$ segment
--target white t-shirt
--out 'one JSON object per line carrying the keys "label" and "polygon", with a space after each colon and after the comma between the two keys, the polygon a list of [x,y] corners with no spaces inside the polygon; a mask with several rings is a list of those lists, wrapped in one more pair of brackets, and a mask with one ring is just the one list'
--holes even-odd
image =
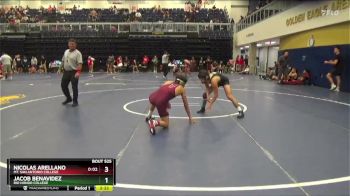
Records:
{"label": "white t-shirt", "polygon": [[7,54],[3,54],[0,58],[0,62],[1,61],[3,65],[11,65],[12,58],[8,55]]}
{"label": "white t-shirt", "polygon": [[169,63],[169,56],[166,54],[165,53],[162,57],[162,64],[166,64]]}
{"label": "white t-shirt", "polygon": [[62,59],[62,63],[65,70],[69,71],[76,70],[78,66],[78,65],[83,63],[82,59],[82,55],[80,51],[76,49],[73,51],[69,51],[71,50],[67,49],[64,54]]}

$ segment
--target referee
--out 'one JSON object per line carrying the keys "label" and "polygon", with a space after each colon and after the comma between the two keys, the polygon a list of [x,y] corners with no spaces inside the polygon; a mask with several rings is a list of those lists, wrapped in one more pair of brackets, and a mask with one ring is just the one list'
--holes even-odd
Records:
{"label": "referee", "polygon": [[[76,49],[77,45],[77,43],[75,39],[69,39],[68,44],[68,49],[64,53],[62,60],[64,71],[61,82],[61,87],[63,92],[66,97],[66,100],[61,104],[65,105],[73,101],[72,107],[74,107],[78,106],[78,82],[82,67],[82,55],[80,51]],[[73,100],[71,97],[68,86],[70,82],[72,83],[73,96]]]}
{"label": "referee", "polygon": [[167,75],[169,71],[169,66],[168,68],[169,60],[169,56],[170,56],[168,52],[166,51],[165,51],[162,57],[162,64],[163,74],[163,78],[166,79],[167,77]]}

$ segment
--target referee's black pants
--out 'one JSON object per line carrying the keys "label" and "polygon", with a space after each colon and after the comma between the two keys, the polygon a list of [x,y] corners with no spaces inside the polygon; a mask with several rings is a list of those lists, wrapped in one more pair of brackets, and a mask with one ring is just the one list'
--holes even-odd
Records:
{"label": "referee's black pants", "polygon": [[77,78],[75,77],[76,71],[74,70],[72,71],[64,71],[61,82],[61,87],[63,92],[67,99],[68,100],[72,100],[72,99],[68,88],[70,81],[72,85],[73,95],[73,103],[78,103],[78,84],[79,78]]}
{"label": "referee's black pants", "polygon": [[166,77],[167,77],[167,75],[169,71],[168,63],[164,63],[166,64],[163,64],[163,76]]}

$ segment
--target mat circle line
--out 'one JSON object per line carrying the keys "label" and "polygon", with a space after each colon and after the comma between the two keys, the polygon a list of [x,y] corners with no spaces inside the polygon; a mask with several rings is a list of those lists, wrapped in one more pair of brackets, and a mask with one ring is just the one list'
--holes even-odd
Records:
{"label": "mat circle line", "polygon": [[[128,106],[135,103],[143,101],[148,101],[148,99],[140,99],[138,100],[130,101],[123,106],[123,109],[127,112],[137,115],[142,116],[147,116],[147,114],[145,113],[136,112],[129,109]],[[194,119],[212,119],[229,117],[233,116],[238,115],[238,112],[234,113],[221,115],[207,116],[203,116],[191,117]],[[188,119],[188,117],[182,116],[169,116],[170,119]],[[241,103],[238,104],[243,107],[243,111],[246,112],[247,110],[247,106]],[[223,99],[216,99],[218,100],[227,102],[231,102],[231,101]],[[189,98],[198,99],[202,99],[202,97],[187,97]],[[157,115],[152,115],[155,117],[160,117]]]}

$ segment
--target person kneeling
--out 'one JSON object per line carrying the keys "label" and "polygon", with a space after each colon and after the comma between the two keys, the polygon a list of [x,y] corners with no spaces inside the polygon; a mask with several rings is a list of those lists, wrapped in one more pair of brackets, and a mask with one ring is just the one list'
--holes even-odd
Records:
{"label": "person kneeling", "polygon": [[282,81],[281,84],[298,85],[309,84],[310,86],[311,82],[310,84],[310,71],[305,69],[303,72],[302,76],[297,77],[297,79],[293,79],[285,80]]}
{"label": "person kneeling", "polygon": [[[150,104],[150,108],[148,114],[146,118],[146,122],[148,123],[151,134],[155,136],[155,127],[160,126],[164,128],[168,128],[169,124],[169,116],[168,109],[170,109],[170,105],[169,101],[176,97],[180,95],[182,98],[184,106],[190,122],[193,123],[194,121],[191,114],[189,107],[185,89],[185,85],[187,82],[187,77],[182,74],[178,74],[175,79],[175,81],[167,81],[157,90],[150,95],[149,100]],[[155,120],[151,115],[156,107],[160,118],[159,120]]]}

